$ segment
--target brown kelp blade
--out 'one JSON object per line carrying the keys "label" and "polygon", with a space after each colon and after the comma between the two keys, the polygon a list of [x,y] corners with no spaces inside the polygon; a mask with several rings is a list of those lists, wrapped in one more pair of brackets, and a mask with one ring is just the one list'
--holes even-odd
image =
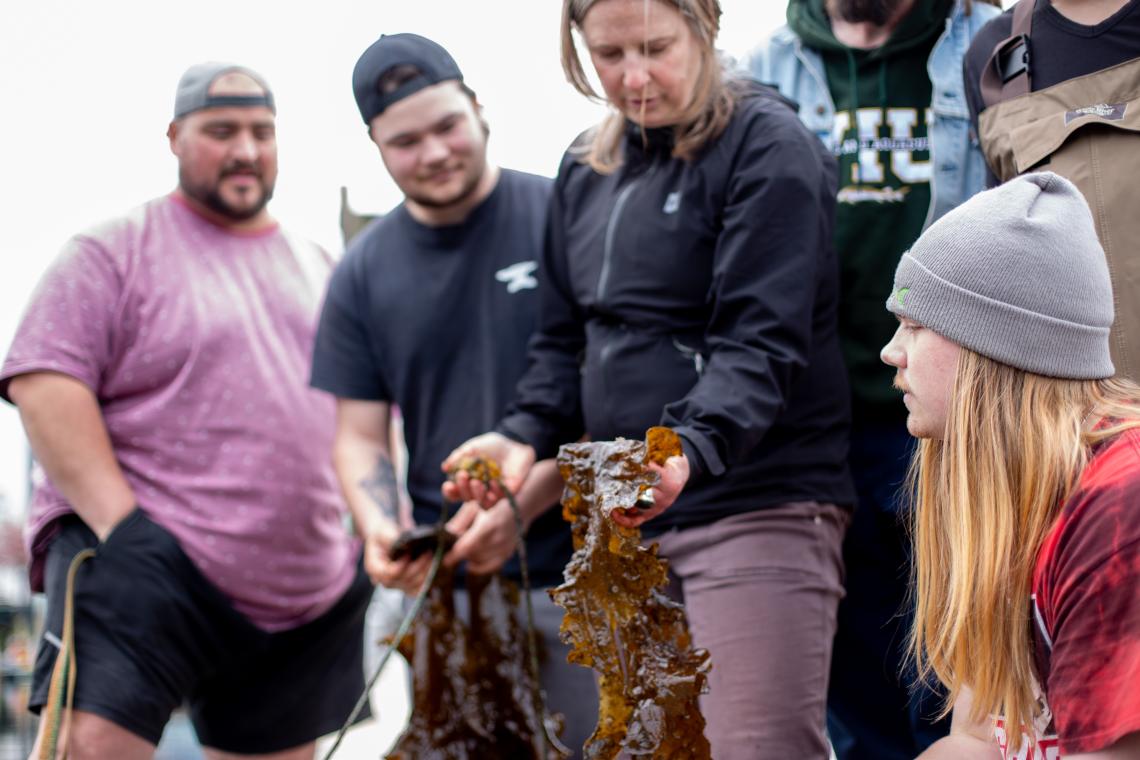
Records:
{"label": "brown kelp blade", "polygon": [[561,629],[562,639],[572,646],[569,661],[596,669],[599,674],[600,704],[598,725],[584,748],[584,757],[610,760],[622,753],[628,756],[696,760],[711,757],[697,698],[707,689],[708,653],[692,645],[683,608],[660,592],[667,582],[667,563],[657,557],[657,545],[642,547],[639,530],[622,527],[608,517],[614,509],[635,509],[638,498],[655,484],[658,476],[646,467],[649,462],[661,464],[670,456],[681,455],[680,440],[672,430],[656,426],[648,431],[646,442],[622,439],[566,445],[559,451],[558,464],[566,485],[562,501],[564,517],[571,522],[576,550],[564,573],[565,583],[550,592],[553,600],[566,610]]}
{"label": "brown kelp blade", "polygon": [[430,591],[427,603],[408,636],[400,643],[400,651],[411,666],[413,686],[412,711],[407,728],[386,756],[387,760],[484,760],[497,757],[525,760],[561,760],[569,754],[556,738],[562,727],[562,716],[546,714],[536,699],[537,689],[527,664],[525,632],[514,614],[519,602],[519,588],[499,575],[484,576],[468,575],[467,586],[471,608],[468,623],[456,615],[453,572],[443,569]]}

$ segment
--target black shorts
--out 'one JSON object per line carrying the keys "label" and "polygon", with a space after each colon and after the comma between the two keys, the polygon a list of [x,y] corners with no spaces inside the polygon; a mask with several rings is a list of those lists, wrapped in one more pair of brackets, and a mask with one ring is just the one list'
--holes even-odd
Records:
{"label": "black shorts", "polygon": [[73,557],[84,548],[95,547],[98,554],[81,565],[75,583],[76,690],[73,707],[102,716],[156,745],[173,710],[186,702],[200,742],[205,746],[240,754],[270,753],[301,745],[341,728],[363,690],[363,623],[373,588],[359,564],[354,582],[333,607],[320,617],[294,629],[273,633],[260,630],[234,609],[226,597],[201,574],[171,534],[137,510],[121,522],[103,544],[76,516],[65,517],[48,550],[45,568],[47,613],[34,671],[30,706],[36,713],[45,704],[62,628],[67,569]]}

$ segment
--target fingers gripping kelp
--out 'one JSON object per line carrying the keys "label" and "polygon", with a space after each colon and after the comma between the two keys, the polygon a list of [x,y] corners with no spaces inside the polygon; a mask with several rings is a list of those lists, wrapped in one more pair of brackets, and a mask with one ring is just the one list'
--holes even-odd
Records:
{"label": "fingers gripping kelp", "polygon": [[[500,575],[467,575],[466,584],[470,609],[466,621],[456,614],[454,573],[442,565],[443,553],[455,543],[455,536],[445,528],[448,512],[445,504],[438,524],[406,530],[393,545],[389,553],[412,557],[427,551],[434,552],[433,562],[421,588],[383,655],[360,700],[364,700],[392,651],[400,651],[412,669],[412,713],[407,727],[386,756],[386,760],[480,760],[491,757],[508,757],[523,760],[561,760],[570,754],[557,738],[563,727],[563,716],[548,714],[539,682],[537,642],[533,612],[530,604],[523,524],[513,495],[508,494],[518,530],[526,620],[525,634],[514,613],[520,604],[520,588]],[[500,479],[499,465],[491,459],[474,459],[461,462],[456,468],[487,484]],[[358,713],[359,703],[324,759],[329,760]]]}
{"label": "fingers gripping kelp", "polygon": [[708,652],[693,647],[683,607],[665,597],[661,590],[667,584],[667,563],[657,557],[657,545],[641,546],[639,530],[619,526],[609,516],[615,510],[635,510],[640,496],[649,492],[658,476],[646,466],[682,454],[679,437],[666,427],[650,428],[646,441],[621,440],[562,445],[557,459],[566,486],[562,500],[564,517],[572,523],[575,553],[565,571],[565,583],[550,592],[553,600],[567,611],[561,629],[563,640],[572,646],[570,661],[599,671],[600,709],[598,725],[584,748],[584,758],[615,758],[622,752],[632,756],[697,759],[711,757],[697,698],[707,689]]}

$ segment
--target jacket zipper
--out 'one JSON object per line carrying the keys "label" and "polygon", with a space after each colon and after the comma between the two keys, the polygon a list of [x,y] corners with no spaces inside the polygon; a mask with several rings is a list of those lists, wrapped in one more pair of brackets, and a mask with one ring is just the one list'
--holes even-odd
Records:
{"label": "jacket zipper", "polygon": [[[637,186],[652,174],[654,166],[652,163],[645,174],[634,178],[620,191],[608,218],[605,233],[603,253],[603,260],[596,292],[596,301],[598,305],[603,304],[610,273],[614,239],[624,206],[632,192]],[[606,378],[608,360],[614,344],[609,340],[599,351],[598,371],[604,388],[607,383]],[[608,395],[603,392],[603,405]],[[607,407],[606,412],[607,419],[610,415]]]}
{"label": "jacket zipper", "polygon": [[608,402],[609,395],[607,391],[608,381],[606,375],[606,367],[613,345],[613,341],[608,341],[602,347],[598,355],[598,375],[600,380],[601,392],[600,396],[605,418],[609,419],[611,414]]}
{"label": "jacket zipper", "polygon": [[617,224],[620,219],[622,211],[632,191],[652,173],[652,167],[644,174],[631,180],[620,192],[615,202],[607,221],[604,243],[602,266],[596,292],[596,300],[599,306],[603,303],[610,272],[614,237],[616,233]]}

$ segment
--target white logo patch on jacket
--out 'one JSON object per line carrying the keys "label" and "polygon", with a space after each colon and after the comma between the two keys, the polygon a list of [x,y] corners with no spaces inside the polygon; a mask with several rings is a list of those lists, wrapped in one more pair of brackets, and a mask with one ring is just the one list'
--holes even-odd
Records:
{"label": "white logo patch on jacket", "polygon": [[495,274],[496,280],[507,284],[507,293],[515,293],[521,290],[537,288],[538,282],[533,273],[538,267],[537,261],[529,260],[516,263],[499,270]]}

